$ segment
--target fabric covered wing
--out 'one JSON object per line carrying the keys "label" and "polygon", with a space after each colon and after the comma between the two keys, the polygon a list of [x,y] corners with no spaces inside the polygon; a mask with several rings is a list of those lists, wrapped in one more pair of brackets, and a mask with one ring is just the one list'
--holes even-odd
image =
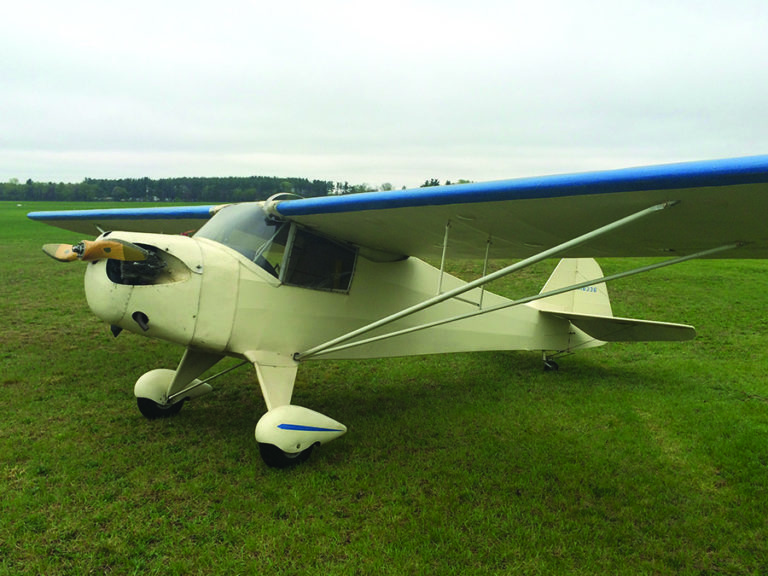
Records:
{"label": "fabric covered wing", "polygon": [[633,224],[567,252],[565,257],[653,256],[683,255],[734,242],[745,243],[742,248],[721,253],[723,258],[768,258],[768,156],[753,157],[512,180],[391,192],[379,192],[278,202],[274,207],[277,213],[328,235],[393,256],[440,257],[446,226],[450,222],[448,257],[483,258],[488,238],[492,243],[491,257],[524,258],[658,203],[675,202],[673,207],[653,214]]}
{"label": "fabric covered wing", "polygon": [[35,212],[27,214],[30,219],[46,223],[60,228],[98,237],[102,231],[117,230],[151,233],[180,234],[193,232],[200,228],[216,211],[219,206],[197,206],[144,208],[76,210]]}

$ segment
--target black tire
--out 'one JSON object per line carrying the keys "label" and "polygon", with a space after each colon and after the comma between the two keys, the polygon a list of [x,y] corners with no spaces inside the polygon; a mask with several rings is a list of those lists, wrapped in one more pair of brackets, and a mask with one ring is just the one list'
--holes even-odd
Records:
{"label": "black tire", "polygon": [[285,453],[275,445],[263,443],[259,443],[259,449],[261,457],[267,466],[274,468],[283,469],[297,465],[306,461],[309,457],[314,449],[314,445],[300,452],[293,454]]}
{"label": "black tire", "polygon": [[559,365],[555,361],[551,360],[545,360],[544,363],[544,370],[547,371],[556,371],[559,369]]}
{"label": "black tire", "polygon": [[150,420],[162,418],[168,418],[177,415],[181,410],[186,399],[169,405],[161,405],[148,398],[137,397],[137,404],[139,410],[143,416]]}

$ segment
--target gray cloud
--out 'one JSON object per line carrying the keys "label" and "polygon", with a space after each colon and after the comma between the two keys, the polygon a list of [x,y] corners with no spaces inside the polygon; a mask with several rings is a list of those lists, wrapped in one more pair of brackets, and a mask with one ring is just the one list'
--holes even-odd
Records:
{"label": "gray cloud", "polygon": [[670,161],[757,154],[768,150],[768,79],[762,67],[768,47],[768,8],[763,1],[706,2],[571,2],[556,0],[533,3],[481,0],[477,2],[395,1],[377,5],[346,1],[265,3],[241,0],[217,5],[177,1],[122,4],[76,0],[65,3],[35,0],[1,9],[6,26],[0,42],[0,179],[70,180],[97,177],[266,174],[415,186],[427,178],[479,180]]}

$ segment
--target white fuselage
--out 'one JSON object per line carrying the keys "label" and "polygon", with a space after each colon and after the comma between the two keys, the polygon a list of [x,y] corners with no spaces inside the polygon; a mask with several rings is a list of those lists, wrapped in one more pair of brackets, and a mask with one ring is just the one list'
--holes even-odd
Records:
{"label": "white fuselage", "polygon": [[[235,250],[206,238],[115,232],[112,237],[155,248],[166,263],[164,272],[148,284],[126,282],[113,268],[108,275],[108,259],[88,264],[85,281],[86,297],[93,312],[107,323],[147,336],[171,341],[187,347],[238,357],[256,351],[267,351],[291,356],[435,296],[441,271],[414,257],[392,262],[376,262],[359,255],[348,292],[325,291],[287,285]],[[535,307],[523,305],[328,354],[326,358],[364,358],[482,350],[563,350],[574,344],[569,321],[540,313]],[[366,335],[393,331],[477,310],[481,296],[478,288],[463,295],[461,300],[453,298]],[[509,301],[486,291],[482,298],[483,308]],[[443,274],[441,290],[446,291],[464,283],[451,275]],[[146,318],[143,329],[137,319]]]}

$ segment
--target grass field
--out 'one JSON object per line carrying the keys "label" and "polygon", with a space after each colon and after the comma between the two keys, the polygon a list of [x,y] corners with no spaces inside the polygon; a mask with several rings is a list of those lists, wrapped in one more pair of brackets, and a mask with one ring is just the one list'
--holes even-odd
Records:
{"label": "grass field", "polygon": [[[242,368],[215,382],[215,393],[188,404],[176,419],[147,421],[138,413],[132,391],[136,378],[148,369],[176,366],[182,349],[126,333],[117,339],[87,310],[82,287],[82,264],[57,264],[39,250],[44,242],[79,241],[79,236],[26,220],[25,213],[52,206],[0,202],[0,574],[755,574],[768,574],[768,264],[762,261],[691,262],[611,285],[615,314],[695,324],[700,337],[687,343],[611,345],[562,359],[560,372],[544,372],[536,353],[484,353],[374,361],[309,363],[300,370],[293,402],[321,411],[348,425],[349,434],[315,452],[307,464],[284,472],[264,467],[252,431],[265,409],[252,371]],[[539,288],[555,262],[549,262],[494,287],[504,295],[521,296]],[[608,274],[635,264],[628,261],[604,261]],[[475,276],[477,263],[461,262],[455,272]]]}

